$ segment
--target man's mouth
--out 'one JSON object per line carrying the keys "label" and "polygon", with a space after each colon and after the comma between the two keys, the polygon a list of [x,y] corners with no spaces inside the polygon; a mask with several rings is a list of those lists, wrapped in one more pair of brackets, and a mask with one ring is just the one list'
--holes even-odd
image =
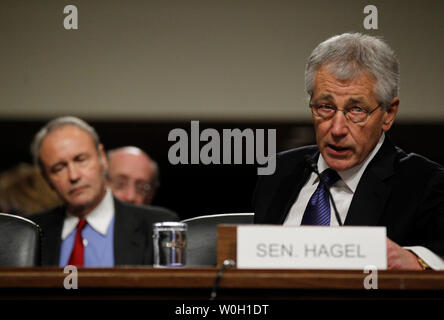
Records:
{"label": "man's mouth", "polygon": [[82,191],[86,188],[87,188],[86,184],[85,186],[80,186],[70,190],[69,194],[74,194]]}
{"label": "man's mouth", "polygon": [[329,152],[331,155],[342,156],[343,156],[350,151],[350,148],[348,147],[340,146],[331,144],[327,144],[328,150],[329,148]]}
{"label": "man's mouth", "polygon": [[349,150],[349,148],[345,147],[338,146],[330,144],[328,144],[328,147],[334,150],[339,152]]}

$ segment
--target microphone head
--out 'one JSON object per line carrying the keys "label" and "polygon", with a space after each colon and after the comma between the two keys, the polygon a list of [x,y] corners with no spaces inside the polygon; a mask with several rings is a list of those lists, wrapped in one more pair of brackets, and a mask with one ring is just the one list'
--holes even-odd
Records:
{"label": "microphone head", "polygon": [[317,164],[310,155],[305,155],[304,158],[305,158],[305,162],[309,165],[310,169],[316,173],[318,173],[318,169]]}

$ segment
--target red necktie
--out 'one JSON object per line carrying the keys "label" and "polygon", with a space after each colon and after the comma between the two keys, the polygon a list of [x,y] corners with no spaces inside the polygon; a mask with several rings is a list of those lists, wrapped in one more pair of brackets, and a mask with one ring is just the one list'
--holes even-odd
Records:
{"label": "red necktie", "polygon": [[85,265],[84,264],[84,248],[83,241],[81,233],[86,224],[87,223],[85,219],[80,219],[78,223],[74,245],[70,258],[68,262],[68,265],[81,266]]}

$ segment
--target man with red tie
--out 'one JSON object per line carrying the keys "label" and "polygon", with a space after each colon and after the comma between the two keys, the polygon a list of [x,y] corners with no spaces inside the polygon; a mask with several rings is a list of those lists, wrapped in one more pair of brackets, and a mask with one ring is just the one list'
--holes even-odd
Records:
{"label": "man with red tie", "polygon": [[42,175],[63,201],[63,206],[31,217],[43,229],[43,265],[66,265],[111,267],[117,265],[143,265],[152,263],[152,224],[161,221],[178,221],[177,215],[163,208],[149,206],[143,207],[121,202],[113,197],[111,192],[106,186],[105,177],[107,162],[103,147],[95,130],[83,120],[73,117],[60,117],[49,122],[35,136],[32,145],[32,151],[35,163],[40,167]]}

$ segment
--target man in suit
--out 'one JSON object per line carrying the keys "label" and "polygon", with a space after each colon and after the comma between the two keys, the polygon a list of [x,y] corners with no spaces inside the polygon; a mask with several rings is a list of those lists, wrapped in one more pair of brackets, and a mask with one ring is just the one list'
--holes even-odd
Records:
{"label": "man in suit", "polygon": [[[276,170],[273,176],[259,176],[253,199],[255,214],[255,223],[294,225],[340,225],[343,220],[344,225],[387,226],[387,259],[389,269],[405,269],[420,270],[431,267],[439,270],[444,265],[439,256],[444,256],[444,171],[442,167],[425,158],[415,154],[407,154],[393,145],[386,133],[393,124],[399,107],[398,86],[399,81],[398,62],[393,52],[385,42],[377,38],[360,34],[344,34],[328,39],[315,48],[308,60],[305,75],[306,89],[309,95],[317,145],[299,148],[281,153],[276,156]],[[329,186],[334,202],[330,201],[325,183]],[[333,211],[336,203],[339,218]],[[315,171],[321,173],[323,184]]]}
{"label": "man in suit", "polygon": [[131,146],[127,146],[107,151],[108,168],[107,176],[107,182],[115,197],[122,201],[128,202],[141,205],[148,205],[152,202],[157,190],[159,186],[159,170],[156,161],[149,157],[147,153],[137,147]]}
{"label": "man in suit", "polygon": [[84,121],[74,117],[60,117],[49,122],[35,136],[31,147],[35,163],[39,166],[45,179],[63,201],[64,205],[43,213],[31,217],[42,228],[44,236],[42,251],[43,251],[43,265],[67,265],[111,267],[117,265],[144,265],[153,263],[152,232],[152,223],[157,222],[178,220],[177,215],[163,208],[137,206],[121,202],[113,197],[111,191],[106,188],[105,175],[107,163],[103,147],[95,130]]}

